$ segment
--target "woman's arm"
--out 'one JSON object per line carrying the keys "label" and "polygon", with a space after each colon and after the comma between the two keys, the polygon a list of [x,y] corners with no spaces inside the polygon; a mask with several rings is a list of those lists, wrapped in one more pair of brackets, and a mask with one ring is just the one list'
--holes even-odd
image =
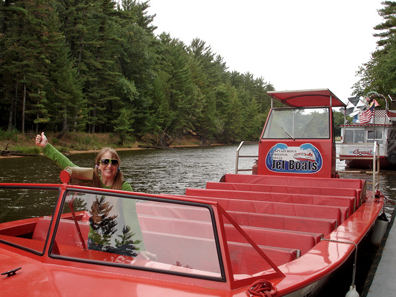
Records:
{"label": "woman's arm", "polygon": [[77,167],[74,163],[69,160],[66,156],[61,153],[54,147],[49,143],[44,147],[45,148],[41,151],[58,166],[63,170],[64,168],[69,167]]}
{"label": "woman's arm", "polygon": [[42,131],[41,135],[37,135],[36,138],[36,144],[41,147],[43,147],[43,148],[42,152],[50,159],[55,162],[55,164],[61,168],[62,170],[67,167],[78,167],[73,163],[65,156],[61,153],[48,142],[48,140]]}

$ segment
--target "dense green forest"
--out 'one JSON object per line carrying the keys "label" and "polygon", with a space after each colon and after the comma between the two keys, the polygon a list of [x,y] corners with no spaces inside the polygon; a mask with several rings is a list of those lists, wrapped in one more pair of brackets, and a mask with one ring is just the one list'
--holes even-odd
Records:
{"label": "dense green forest", "polygon": [[[353,85],[354,94],[359,95],[368,93],[374,91],[380,94],[389,95],[395,100],[396,98],[396,18],[396,1],[381,1],[382,8],[378,10],[379,15],[383,18],[383,22],[374,27],[375,33],[372,35],[377,38],[377,48],[371,55],[371,59],[362,65],[357,72],[359,79],[357,83]],[[385,105],[382,101],[380,105]]]}
{"label": "dense green forest", "polygon": [[0,127],[4,130],[17,130],[23,133],[30,131],[37,132],[42,130],[62,133],[66,131],[82,131],[91,133],[112,132],[120,136],[121,142],[127,137],[140,137],[148,133],[155,134],[165,146],[174,138],[192,132],[202,137],[203,142],[213,140],[230,142],[258,138],[266,118],[270,103],[266,92],[275,88],[262,78],[255,78],[249,73],[230,72],[221,56],[215,53],[203,40],[195,39],[188,45],[168,34],[155,35],[156,28],[153,24],[154,15],[148,15],[149,1],[144,2],[129,0],[118,1],[102,0],[1,0],[0,5]]}
{"label": "dense green forest", "polygon": [[[151,1],[69,0],[0,0],[0,131],[34,132],[45,131],[60,133],[78,131],[93,133],[111,132],[117,135],[122,143],[127,139],[137,139],[149,133],[155,136],[162,145],[169,145],[173,139],[191,133],[200,136],[203,143],[214,140],[228,143],[243,140],[256,140],[260,134],[271,103],[266,91],[274,90],[274,86],[267,82],[262,77],[256,78],[250,73],[230,72],[222,56],[213,52],[210,46],[198,38],[186,44],[167,33],[157,34],[153,21],[155,16],[147,13]],[[371,91],[395,95],[396,40],[394,36],[395,12],[396,2],[385,0],[383,10],[379,11],[386,21],[373,29],[381,30],[378,52],[373,53],[372,60],[362,66],[358,73],[360,80],[354,87],[356,94]]]}

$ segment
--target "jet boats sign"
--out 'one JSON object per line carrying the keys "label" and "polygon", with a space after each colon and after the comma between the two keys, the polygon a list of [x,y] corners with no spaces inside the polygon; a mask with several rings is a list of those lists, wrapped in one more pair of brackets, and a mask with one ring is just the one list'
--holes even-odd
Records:
{"label": "jet boats sign", "polygon": [[266,157],[266,165],[269,170],[275,172],[300,173],[315,173],[321,170],[323,164],[323,160],[321,155],[319,151],[316,147],[309,143],[302,144],[300,147],[296,147],[288,146],[282,143],[278,143],[270,149]]}

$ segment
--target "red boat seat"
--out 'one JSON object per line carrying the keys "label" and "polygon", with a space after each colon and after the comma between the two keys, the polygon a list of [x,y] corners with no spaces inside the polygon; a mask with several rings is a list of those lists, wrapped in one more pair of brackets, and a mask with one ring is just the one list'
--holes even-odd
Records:
{"label": "red boat seat", "polygon": [[[279,230],[259,227],[245,226],[240,227],[254,240],[256,244],[266,246],[288,248],[300,250],[303,254],[306,252],[319,242],[323,234],[319,233],[302,232],[286,230]],[[139,216],[139,220],[142,231],[149,231],[186,236],[193,236],[203,238],[214,239],[213,228],[211,223],[193,221],[189,220],[183,220],[171,218],[161,218],[145,216]],[[239,242],[247,242],[231,224],[225,224],[226,232],[228,241]]]}
{"label": "red boat seat", "polygon": [[237,183],[225,182],[206,182],[206,189],[232,190],[241,191],[268,192],[280,193],[301,194],[316,195],[339,196],[356,196],[356,189],[352,189],[346,188],[342,189],[334,188],[319,187],[293,186],[278,185],[260,184]]}
{"label": "red boat seat", "polygon": [[290,186],[318,187],[335,188],[358,189],[362,189],[363,184],[364,180],[356,179],[325,178],[306,177],[288,176],[259,175],[236,174],[225,174],[223,181],[225,182],[238,183],[261,184],[273,185]]}
{"label": "red boat seat", "polygon": [[332,232],[337,226],[336,223],[336,219],[310,218],[305,217],[289,216],[269,214],[253,213],[245,212],[229,211],[227,212],[240,226],[251,226],[275,229],[287,230],[304,232],[319,233],[323,234],[325,236]]}
{"label": "red boat seat", "polygon": [[337,226],[338,226],[345,221],[348,215],[348,207],[343,207],[329,206],[305,204],[299,204],[263,201],[256,201],[242,200],[225,198],[194,196],[195,198],[217,202],[227,211],[248,212],[252,213],[273,214],[279,215],[315,218],[337,219]]}
{"label": "red boat seat", "polygon": [[[168,234],[160,232],[146,231],[142,231],[146,248],[151,252],[157,254],[158,260],[156,261],[174,265],[180,262],[183,266],[187,266],[197,269],[207,271],[218,272],[217,270],[219,265],[217,255],[215,251],[215,245],[213,240],[209,239],[187,236]],[[259,246],[263,251],[276,265],[280,265],[296,259],[299,253],[297,249],[278,248]],[[240,254],[244,256],[249,256],[249,254],[257,258],[257,253],[250,245],[245,243],[229,242],[230,254],[231,258],[235,263],[236,268],[241,259],[236,259],[236,254]],[[192,253],[198,249],[209,251],[205,253]],[[241,273],[238,268],[234,273]],[[269,266],[264,269],[271,268]],[[264,270],[263,266],[260,270]],[[245,271],[244,273],[249,273]]]}
{"label": "red boat seat", "polygon": [[182,205],[178,206],[173,204],[168,208],[164,203],[152,202],[147,202],[143,203],[136,203],[136,210],[139,215],[149,215],[161,217],[169,217],[182,219],[197,220],[199,221],[208,220],[208,211],[206,208],[190,207]]}
{"label": "red boat seat", "polygon": [[[234,274],[247,274],[252,275],[260,271],[271,269],[271,268],[267,262],[267,266],[264,261],[257,261],[257,253],[249,244],[234,242],[228,244],[230,258]],[[297,258],[299,251],[295,250],[291,250],[278,248],[267,247],[259,245],[258,246],[271,260],[274,264],[278,266],[293,260]]]}
{"label": "red boat seat", "polygon": [[272,185],[264,184],[230,183],[232,182],[207,182],[206,189],[228,190],[237,191],[267,192],[272,193],[298,194],[305,195],[337,196],[346,197],[354,197],[356,201],[355,208],[359,207],[359,204],[361,192],[361,189],[340,188],[313,187],[299,186]]}
{"label": "red boat seat", "polygon": [[356,205],[360,207],[360,200],[365,199],[366,191],[366,181],[361,179],[351,179],[329,178],[323,178],[291,176],[254,175],[239,174],[225,174],[221,181],[227,183],[241,183],[289,187],[293,186],[309,188],[323,188],[338,189],[352,189],[356,191],[357,200]]}
{"label": "red boat seat", "polygon": [[111,262],[121,264],[130,264],[134,259],[133,257],[122,255],[121,256],[116,254],[109,253],[102,251],[91,250],[85,249],[85,250],[80,247],[58,244],[58,248],[60,252],[55,252],[55,254],[60,254],[61,256],[78,258],[80,259],[84,259],[105,262]]}
{"label": "red boat seat", "polygon": [[[318,218],[302,216],[292,216],[280,214],[254,213],[228,210],[227,213],[240,225],[262,227],[266,228],[287,230],[309,232],[318,233],[322,233],[326,236],[337,227],[337,216],[330,218]],[[156,203],[140,203],[136,205],[139,216],[143,215],[147,215],[167,217],[171,217],[177,219],[191,219],[200,220],[207,217],[206,210],[193,208],[188,210],[184,207],[173,206],[168,208],[162,204]],[[337,214],[340,214],[339,209],[336,209]],[[330,212],[334,212],[332,208]]]}
{"label": "red boat seat", "polygon": [[[58,227],[57,232],[56,241],[58,245],[63,245],[78,246],[82,248],[82,244],[74,221],[67,219],[61,219]],[[39,218],[37,223],[33,234],[32,239],[45,241],[47,237],[49,225],[51,221],[51,217],[42,217],[44,218]],[[78,222],[83,237],[87,246],[88,235],[89,231],[89,223]]]}
{"label": "red boat seat", "polygon": [[305,204],[349,207],[348,208],[348,215],[352,215],[355,210],[356,198],[352,197],[324,196],[318,195],[307,195],[295,194],[275,193],[261,192],[241,191],[220,190],[204,189],[196,189],[188,188],[186,191],[186,196],[214,197],[244,200],[251,200],[266,201],[290,203]]}
{"label": "red boat seat", "polygon": [[37,240],[26,238],[19,237],[7,235],[0,234],[0,240],[4,240],[6,242],[12,243],[16,245],[22,246],[42,253],[44,249],[44,244],[45,242],[41,240]]}

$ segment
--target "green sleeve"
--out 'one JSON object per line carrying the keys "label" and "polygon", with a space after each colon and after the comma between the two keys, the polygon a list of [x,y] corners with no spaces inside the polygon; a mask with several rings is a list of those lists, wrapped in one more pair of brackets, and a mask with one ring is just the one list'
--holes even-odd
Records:
{"label": "green sleeve", "polygon": [[61,153],[54,147],[49,143],[43,148],[42,152],[58,166],[63,170],[64,168],[69,167],[77,167],[76,165],[69,160],[66,156]]}
{"label": "green sleeve", "polygon": [[122,186],[122,190],[127,191],[133,191],[131,186],[128,182],[124,182]]}

